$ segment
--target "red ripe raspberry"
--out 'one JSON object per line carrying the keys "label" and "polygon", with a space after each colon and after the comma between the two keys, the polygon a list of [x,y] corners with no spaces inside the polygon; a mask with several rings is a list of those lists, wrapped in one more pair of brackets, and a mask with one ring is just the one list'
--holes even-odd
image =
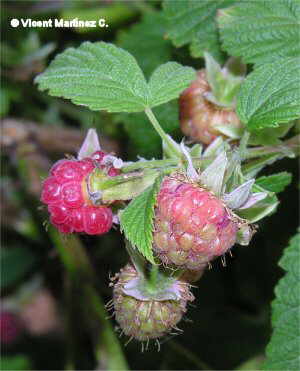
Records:
{"label": "red ripe raspberry", "polygon": [[235,242],[238,228],[237,224],[232,218],[228,211],[220,200],[209,191],[198,186],[176,178],[175,176],[165,177],[157,198],[157,203],[155,221],[154,244],[154,249],[162,261],[167,264],[173,264],[188,269],[195,270],[203,268],[208,262],[218,256],[223,255],[226,251],[232,247]]}
{"label": "red ripe raspberry", "polygon": [[68,182],[63,184],[61,190],[62,198],[64,205],[70,208],[78,208],[82,206],[84,202],[83,196],[82,187],[81,183],[74,181],[70,182]]}
{"label": "red ripe raspberry", "polygon": [[60,200],[61,196],[60,191],[61,193],[61,184],[57,181],[55,177],[49,177],[44,181],[43,186],[41,197],[41,201],[47,204]]}
{"label": "red ripe raspberry", "polygon": [[91,201],[89,200],[86,185],[86,177],[97,167],[103,170],[107,176],[115,176],[119,174],[119,170],[109,165],[108,167],[102,162],[106,155],[105,152],[97,151],[90,158],[86,158],[82,160],[60,160],[51,168],[49,177],[44,181],[42,190],[41,201],[47,204],[51,223],[57,227],[59,231],[63,233],[82,232],[92,235],[105,233],[109,231],[113,222],[113,215],[110,208],[102,205],[98,206],[93,206]]}
{"label": "red ripe raspberry", "polygon": [[61,204],[51,204],[48,206],[48,210],[51,215],[50,219],[53,224],[61,224],[66,222],[66,221],[69,217],[69,209],[65,206]]}
{"label": "red ripe raspberry", "polygon": [[84,229],[87,234],[93,235],[106,233],[110,229],[112,225],[113,214],[110,208],[103,206],[97,207],[87,206],[83,211],[83,217]]}
{"label": "red ripe raspberry", "polygon": [[182,132],[194,140],[208,145],[218,136],[222,135],[215,126],[231,124],[238,128],[242,126],[235,112],[230,109],[218,106],[205,99],[205,93],[212,92],[206,78],[206,74],[204,69],[197,72],[197,78],[191,84],[182,94],[179,100],[180,112],[180,123]]}
{"label": "red ripe raspberry", "polygon": [[91,158],[87,158],[77,162],[79,166],[80,166],[84,173],[84,175],[86,175],[90,173],[94,168],[95,167],[92,159]]}
{"label": "red ripe raspberry", "polygon": [[1,343],[8,345],[9,345],[15,342],[18,338],[19,337],[22,330],[21,328],[21,324],[19,318],[14,314],[10,312],[6,311],[1,311],[0,316],[0,333]]}
{"label": "red ripe raspberry", "polygon": [[83,232],[84,230],[83,214],[83,209],[81,208],[79,209],[73,209],[71,215],[72,220],[73,222],[72,224],[75,232]]}
{"label": "red ripe raspberry", "polygon": [[82,180],[82,179],[85,174],[83,170],[78,162],[74,160],[61,160],[56,164],[51,169],[50,173],[55,176],[56,180],[61,183],[64,183],[71,180],[78,181]]}

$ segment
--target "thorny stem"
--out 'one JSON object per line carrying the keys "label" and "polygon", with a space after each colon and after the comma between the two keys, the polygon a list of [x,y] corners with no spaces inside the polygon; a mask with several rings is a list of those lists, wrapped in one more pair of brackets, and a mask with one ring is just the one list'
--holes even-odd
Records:
{"label": "thorny stem", "polygon": [[181,152],[174,143],[171,139],[164,131],[157,120],[151,108],[147,107],[145,110],[145,113],[152,124],[154,128],[160,136],[170,152],[176,157],[174,158],[180,158],[181,156]]}

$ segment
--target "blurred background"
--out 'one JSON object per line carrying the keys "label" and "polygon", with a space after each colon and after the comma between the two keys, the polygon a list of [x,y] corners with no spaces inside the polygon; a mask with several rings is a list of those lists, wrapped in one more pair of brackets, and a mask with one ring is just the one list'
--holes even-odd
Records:
{"label": "blurred background", "polygon": [[[2,1],[1,24],[1,223],[2,234],[1,255],[1,370],[113,369],[117,367],[115,362],[127,362],[129,369],[149,370],[172,369],[247,369],[242,365],[248,360],[259,360],[270,337],[270,307],[274,286],[282,274],[277,262],[291,235],[297,231],[298,217],[297,161],[289,159],[282,160],[272,167],[272,172],[287,171],[293,173],[293,182],[279,197],[281,202],[276,214],[263,220],[250,246],[233,248],[233,257],[227,256],[226,267],[219,258],[202,278],[194,292],[196,299],[180,327],[184,331],[182,335],[163,339],[159,353],[153,343],[143,354],[139,342],[132,341],[125,347],[126,339],[114,332],[115,323],[113,318],[109,319],[103,304],[110,300],[112,289],[109,285],[109,277],[126,264],[128,258],[120,233],[116,230],[100,237],[78,236],[63,238],[48,224],[46,211],[39,201],[42,180],[46,175],[52,163],[68,154],[75,155],[89,127],[96,127],[103,148],[127,160],[135,160],[138,155],[149,159],[161,155],[160,140],[143,114],[108,114],[104,112],[91,112],[62,99],[54,98],[38,91],[34,81],[35,76],[43,71],[56,54],[71,46],[75,47],[85,40],[112,42],[128,50],[136,57],[147,77],[158,64],[171,60],[198,68],[203,67],[203,59],[191,59],[187,47],[176,49],[164,38],[165,30],[160,1],[37,0],[33,1]],[[84,20],[106,19],[109,28],[13,28],[10,24],[11,18],[37,20],[78,18]],[[176,138],[182,138],[179,128],[177,102],[173,101],[155,110],[164,129]],[[81,288],[80,278],[90,279],[79,269],[90,264],[93,268],[93,282],[97,293],[95,313]],[[79,267],[72,275],[72,269],[66,269],[65,250],[72,251],[74,260],[69,263]],[[263,174],[271,173],[268,167]]]}

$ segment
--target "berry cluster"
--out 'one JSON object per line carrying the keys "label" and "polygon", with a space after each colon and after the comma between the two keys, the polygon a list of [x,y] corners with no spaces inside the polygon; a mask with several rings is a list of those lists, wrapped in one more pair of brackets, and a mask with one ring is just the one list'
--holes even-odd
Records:
{"label": "berry cluster", "polygon": [[48,210],[50,214],[50,220],[53,225],[57,227],[59,231],[63,233],[82,232],[91,235],[102,234],[108,232],[112,226],[113,220],[113,214],[109,207],[102,205],[94,205],[89,198],[87,187],[87,177],[96,167],[103,170],[105,175],[111,177],[119,174],[119,170],[115,168],[111,165],[107,165],[105,160],[107,155],[105,152],[97,151],[91,157],[80,160],[72,160],[66,159],[60,160],[50,169],[50,175],[44,182],[41,197],[41,201],[48,205]]}
{"label": "berry cluster", "polygon": [[162,261],[166,264],[174,264],[183,268],[195,270],[204,268],[208,262],[217,256],[222,255],[235,244],[238,225],[229,214],[222,201],[220,200],[209,191],[196,185],[172,176],[164,178],[157,200],[155,223],[154,242],[154,249]]}

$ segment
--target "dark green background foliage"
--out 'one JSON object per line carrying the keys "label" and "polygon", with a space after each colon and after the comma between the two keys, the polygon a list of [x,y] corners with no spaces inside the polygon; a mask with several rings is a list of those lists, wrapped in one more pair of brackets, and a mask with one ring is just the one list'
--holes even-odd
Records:
{"label": "dark green background foliage", "polygon": [[[93,112],[64,100],[39,92],[33,82],[34,76],[43,71],[56,54],[71,46],[77,47],[84,41],[101,41],[112,42],[131,52],[148,78],[156,67],[171,60],[198,69],[203,67],[202,48],[208,48],[220,61],[227,57],[218,42],[217,22],[212,22],[216,9],[208,12],[206,0],[199,9],[205,20],[202,31],[197,23],[194,34],[189,28],[184,35],[168,18],[174,11],[171,1],[165,1],[164,10],[168,16],[163,18],[160,1],[131,1],[127,2],[82,0],[78,1],[36,1],[2,1],[1,71],[2,75],[1,98],[1,113],[4,128],[13,128],[4,132],[5,138],[1,159],[2,163],[1,192],[3,198],[2,215],[3,237],[1,255],[2,272],[1,287],[3,298],[14,294],[20,286],[38,274],[44,278],[45,285],[56,299],[64,316],[65,335],[45,335],[37,337],[25,333],[13,347],[4,347],[1,369],[63,369],[71,356],[77,369],[94,369],[97,365],[93,344],[94,338],[104,330],[103,326],[92,319],[87,323],[82,320],[82,313],[90,311],[76,285],[70,289],[67,299],[68,278],[54,249],[57,239],[51,227],[48,232],[43,223],[47,218],[47,212],[39,207],[40,180],[47,172],[52,162],[68,153],[74,154],[87,128],[95,126],[108,149],[116,152],[126,160],[135,160],[138,155],[150,159],[161,155],[160,140],[143,113],[110,114],[103,112]],[[139,343],[132,341],[126,348],[124,336],[120,341],[130,368],[142,370],[155,369],[235,369],[248,360],[264,354],[271,335],[270,304],[274,297],[274,287],[283,272],[277,263],[291,236],[296,232],[298,220],[297,186],[298,172],[296,161],[287,158],[260,173],[259,185],[269,184],[271,191],[280,191],[291,179],[284,172],[293,173],[292,183],[278,197],[281,202],[277,212],[259,223],[259,229],[249,247],[234,247],[233,257],[227,256],[225,268],[218,258],[199,282],[199,287],[194,291],[196,299],[180,326],[185,332],[178,337],[170,336],[162,342],[160,353],[151,343],[147,352],[141,353]],[[79,241],[84,246],[96,271],[96,287],[104,302],[110,300],[109,274],[117,272],[128,261],[122,237],[119,232],[113,231],[99,238],[80,236]],[[109,29],[33,29],[13,28],[8,24],[11,18],[30,18],[34,19],[67,18],[95,19],[95,13],[108,19]],[[179,128],[177,100],[172,101],[153,109],[164,129],[176,139],[182,139]],[[239,23],[234,18],[242,9],[232,13],[231,23],[219,18],[221,35],[234,55],[244,55],[240,45],[232,43],[232,34]],[[260,107],[250,116],[242,102],[239,107],[241,113],[255,130],[260,126],[256,122]],[[277,189],[273,190],[265,176],[281,172],[284,178]],[[245,61],[256,63],[270,62],[265,54],[259,58],[249,52]],[[252,142],[259,145],[263,142],[258,131]],[[294,57],[298,52],[292,44],[287,56]],[[210,34],[206,43],[203,39],[203,32]],[[283,133],[279,133],[272,140],[276,143]],[[231,5],[232,1],[222,1],[223,6]],[[178,4],[178,14],[184,10]],[[287,116],[287,122],[297,116]],[[250,19],[253,10],[248,6]],[[281,12],[279,5],[274,11]]]}

